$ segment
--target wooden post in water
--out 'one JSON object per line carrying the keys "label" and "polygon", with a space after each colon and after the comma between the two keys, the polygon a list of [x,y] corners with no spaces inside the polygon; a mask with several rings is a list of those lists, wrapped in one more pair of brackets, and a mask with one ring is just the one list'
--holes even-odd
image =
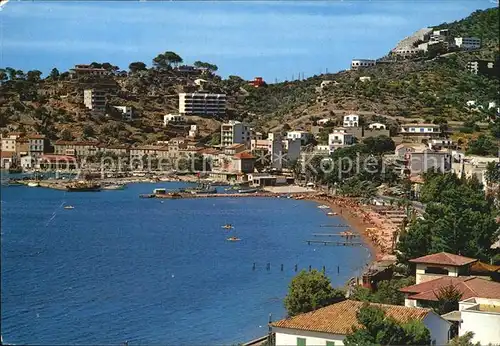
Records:
{"label": "wooden post in water", "polygon": [[325,273],[326,269],[324,265],[322,268],[322,272]]}
{"label": "wooden post in water", "polygon": [[285,270],[284,269],[284,265],[282,263],[281,265],[281,271]]}
{"label": "wooden post in water", "polygon": [[256,268],[256,264],[254,261],[252,269],[253,270],[257,269]]}
{"label": "wooden post in water", "polygon": [[340,266],[337,266],[337,272],[339,276],[340,273]]}
{"label": "wooden post in water", "polygon": [[311,272],[311,265],[309,265],[309,272]]}
{"label": "wooden post in water", "polygon": [[294,268],[295,270],[295,272],[297,272],[298,266],[296,263]]}
{"label": "wooden post in water", "polygon": [[269,272],[270,268],[270,264],[268,261],[267,265],[267,269]]}

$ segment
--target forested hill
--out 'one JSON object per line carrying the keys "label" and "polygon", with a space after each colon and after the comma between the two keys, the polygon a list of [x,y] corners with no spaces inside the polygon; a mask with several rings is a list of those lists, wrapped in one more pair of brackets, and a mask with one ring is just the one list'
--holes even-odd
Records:
{"label": "forested hill", "polygon": [[500,34],[499,25],[500,18],[499,17],[499,7],[482,10],[478,10],[474,12],[469,16],[461,20],[450,23],[444,23],[435,27],[435,29],[449,29],[452,36],[462,36],[477,37],[482,39],[484,44],[489,45],[494,45],[498,48]]}
{"label": "forested hill", "polygon": [[[182,73],[174,66],[185,63],[175,52],[165,52],[152,59],[152,68],[143,62],[132,62],[126,71],[109,63],[93,64],[110,69],[110,76],[90,78],[71,78],[69,73],[54,69],[50,75],[41,77],[41,71],[23,71],[10,67],[0,70],[0,128],[4,133],[15,130],[43,133],[52,139],[95,139],[113,143],[151,143],[184,134],[188,127],[163,126],[162,115],[177,111],[177,94],[182,91],[191,92],[199,89],[194,80],[200,77],[206,81],[205,90],[228,94],[228,115],[222,119],[192,118],[200,126],[202,135],[208,142],[212,133],[219,131],[221,121],[232,119],[247,121],[261,132],[282,128],[285,123],[289,128],[308,129],[318,118],[329,117],[339,119],[343,112],[359,112],[368,122],[370,116],[383,115],[392,121],[466,121],[468,129],[475,129],[475,122],[484,122],[489,116],[488,104],[493,101],[498,103],[499,79],[469,73],[466,69],[467,62],[479,58],[498,58],[499,12],[497,8],[474,12],[466,18],[455,22],[439,25],[435,28],[449,28],[453,35],[477,36],[483,39],[485,44],[480,50],[471,52],[456,52],[382,64],[359,71],[344,71],[316,76],[302,80],[288,81],[255,88],[236,75],[223,79],[216,75],[217,66],[199,61],[195,63],[209,72],[196,76]],[[93,117],[83,104],[83,90],[92,87],[104,88],[107,93],[107,108],[110,117]],[[137,111],[138,119],[128,123],[123,122],[112,106],[132,106]],[[472,109],[466,105],[471,99],[485,109]],[[359,77],[371,77],[369,82],[362,82]],[[323,81],[332,82],[321,88]]]}

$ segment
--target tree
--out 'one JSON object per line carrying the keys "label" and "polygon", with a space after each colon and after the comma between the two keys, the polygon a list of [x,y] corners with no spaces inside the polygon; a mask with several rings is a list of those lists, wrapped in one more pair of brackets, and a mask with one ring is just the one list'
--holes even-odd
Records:
{"label": "tree", "polygon": [[456,287],[452,285],[447,285],[449,286],[442,287],[436,292],[436,296],[438,301],[435,307],[436,312],[440,315],[446,314],[452,311],[458,310],[459,306],[459,302],[462,298],[462,294]]}
{"label": "tree", "polygon": [[131,73],[135,73],[135,72],[147,70],[146,64],[142,62],[133,62],[129,64],[129,69]]}
{"label": "tree", "polygon": [[450,340],[449,344],[447,345],[452,346],[480,346],[480,343],[478,342],[474,344],[472,340],[474,337],[474,333],[469,331],[465,333],[465,334],[461,336],[457,336]]}
{"label": "tree", "polygon": [[95,132],[93,127],[89,125],[85,125],[83,128],[83,135],[86,137],[94,137],[95,133]]}
{"label": "tree", "polygon": [[41,71],[37,70],[27,71],[26,77],[27,81],[33,82],[37,82],[40,81],[42,73]]}
{"label": "tree", "polygon": [[176,65],[183,62],[183,59],[177,54],[175,52],[167,51],[168,52],[161,53],[156,57],[153,60],[153,66],[158,69],[163,69],[171,67],[172,64]]}
{"label": "tree", "polygon": [[53,68],[50,73],[50,75],[49,75],[52,80],[56,80],[59,79],[60,74],[58,69],[57,68]]}
{"label": "tree", "polygon": [[379,307],[365,303],[359,310],[356,315],[358,320],[362,327],[360,328],[355,328],[351,334],[347,335],[343,342],[347,346],[390,345],[430,345],[430,332],[421,321],[413,320],[406,323],[399,323],[392,318],[387,316],[384,311]]}
{"label": "tree", "polygon": [[349,298],[355,300],[367,302],[396,305],[403,305],[405,299],[404,295],[400,290],[401,288],[409,286],[415,283],[414,277],[407,277],[409,278],[397,279],[383,280],[379,282],[375,291],[371,293],[370,289],[361,286],[357,286]]}
{"label": "tree", "polygon": [[475,179],[460,179],[453,173],[441,174],[429,173],[424,175],[424,184],[422,188],[422,201],[427,203],[423,219],[416,219],[410,222],[408,229],[402,232],[397,246],[398,250],[398,260],[402,263],[408,263],[409,259],[443,251],[480,259],[487,261],[491,258],[492,252],[491,246],[498,236],[497,232],[498,226],[495,221],[496,212],[492,199],[486,198],[479,182]]}
{"label": "tree", "polygon": [[195,67],[208,69],[209,71],[214,72],[218,70],[218,69],[217,65],[212,64],[205,62],[199,61],[197,61],[193,64]]}
{"label": "tree", "polygon": [[289,290],[284,302],[289,316],[293,316],[320,308],[341,300],[344,299],[345,295],[342,291],[334,289],[331,285],[330,281],[325,275],[325,274],[316,270],[309,272],[302,270],[298,275],[293,278],[289,286]]}
{"label": "tree", "polygon": [[16,70],[14,68],[8,67],[5,69],[8,76],[9,80],[15,80],[16,78]]}
{"label": "tree", "polygon": [[60,135],[60,138],[63,140],[69,141],[73,139],[73,137],[71,133],[68,129],[63,129]]}
{"label": "tree", "polygon": [[480,135],[477,139],[469,142],[469,146],[466,152],[468,154],[475,155],[479,155],[486,156],[491,155],[493,156],[497,154],[499,148],[495,144],[491,139],[484,135]]}
{"label": "tree", "polygon": [[495,162],[488,162],[485,177],[488,183],[491,184],[496,184],[500,183],[500,167],[499,163]]}
{"label": "tree", "polygon": [[6,81],[8,80],[8,75],[5,69],[0,69],[0,83],[2,83],[2,84]]}
{"label": "tree", "polygon": [[363,144],[365,144],[369,151],[374,154],[382,154],[388,152],[395,151],[395,143],[390,137],[383,135],[375,137],[370,137],[363,139]]}

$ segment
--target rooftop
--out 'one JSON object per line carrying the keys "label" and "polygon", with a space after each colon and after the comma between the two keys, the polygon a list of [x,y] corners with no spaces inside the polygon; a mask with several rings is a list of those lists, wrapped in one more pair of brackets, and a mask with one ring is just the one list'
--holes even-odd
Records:
{"label": "rooftop", "polygon": [[[353,329],[361,327],[357,319],[356,313],[361,308],[364,303],[358,301],[346,300],[311,312],[305,313],[291,318],[280,320],[270,324],[274,327],[285,328],[321,332],[326,333],[343,335],[351,333]],[[433,310],[429,309],[370,303],[370,305],[382,308],[388,316],[393,318],[397,321],[403,323],[414,319],[419,320],[423,319]]]}
{"label": "rooftop", "polygon": [[255,158],[251,153],[247,152],[241,152],[234,155],[234,158],[239,159],[253,159]]}
{"label": "rooftop", "polygon": [[451,266],[458,266],[456,267],[462,266],[476,262],[478,260],[471,258],[457,255],[445,252],[441,252],[434,254],[428,255],[414,259],[409,260],[413,263],[426,264],[433,264]]}
{"label": "rooftop", "polygon": [[411,124],[403,124],[400,126],[405,127],[409,126],[418,127],[435,127],[439,128],[439,125],[435,124],[425,123],[419,123],[413,124],[409,123]]}
{"label": "rooftop", "polygon": [[439,290],[445,287],[453,286],[462,293],[462,300],[474,297],[496,299],[500,299],[500,283],[495,282],[483,279],[473,276],[453,277],[445,276],[440,278],[407,287],[400,289],[401,292],[411,294],[408,298],[417,300],[438,301],[437,297]]}

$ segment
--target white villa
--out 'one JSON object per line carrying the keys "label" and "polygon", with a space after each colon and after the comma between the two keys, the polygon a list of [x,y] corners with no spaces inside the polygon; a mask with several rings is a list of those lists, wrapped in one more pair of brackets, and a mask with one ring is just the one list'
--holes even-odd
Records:
{"label": "white villa", "polygon": [[[270,326],[276,337],[275,342],[275,346],[288,346],[292,345],[303,346],[309,345],[320,346],[339,346],[344,344],[343,341],[347,335],[351,333],[353,328],[361,327],[357,319],[356,314],[363,304],[363,302],[349,300],[345,300],[313,311],[271,323]],[[447,345],[449,329],[452,324],[438,315],[431,309],[409,307],[393,305],[377,304],[373,304],[385,310],[386,315],[392,317],[397,321],[403,323],[413,320],[420,320],[429,329],[431,336],[432,345]]]}
{"label": "white villa", "polygon": [[343,117],[343,126],[346,127],[358,127],[359,125],[359,115],[354,114],[350,114]]}
{"label": "white villa", "polygon": [[182,123],[186,121],[186,117],[182,115],[178,114],[167,114],[165,115],[164,116],[164,126],[166,126],[168,124],[175,124]]}
{"label": "white villa", "polygon": [[369,124],[368,128],[371,129],[379,129],[377,130],[383,129],[385,130],[386,129],[386,125],[381,123],[372,123],[370,124]]}

